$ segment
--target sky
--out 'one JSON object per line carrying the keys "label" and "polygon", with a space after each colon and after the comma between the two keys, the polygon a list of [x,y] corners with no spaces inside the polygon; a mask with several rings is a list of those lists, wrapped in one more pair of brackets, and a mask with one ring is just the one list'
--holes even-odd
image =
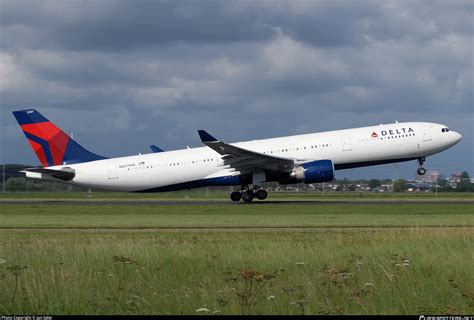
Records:
{"label": "sky", "polygon": [[[428,158],[425,167],[447,174],[466,170],[474,176],[474,104],[473,100],[474,48],[474,1],[337,1],[266,1],[176,1],[112,0],[90,1],[0,1],[0,66],[1,160],[10,163],[39,164],[10,111],[34,107],[91,151],[110,157],[150,152],[147,145],[154,144],[166,150],[202,146],[196,130],[205,129],[223,141],[233,142],[405,121],[424,121],[444,124],[463,135],[461,142],[445,152]],[[336,171],[336,178],[391,178],[394,171],[393,165]],[[418,164],[413,161],[396,166],[400,177],[413,178]]]}

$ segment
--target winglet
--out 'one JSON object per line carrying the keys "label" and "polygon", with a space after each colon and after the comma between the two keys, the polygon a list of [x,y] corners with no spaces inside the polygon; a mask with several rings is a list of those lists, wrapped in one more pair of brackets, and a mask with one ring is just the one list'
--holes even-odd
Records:
{"label": "winglet", "polygon": [[150,149],[151,149],[153,153],[159,153],[165,151],[155,145],[150,145]]}
{"label": "winglet", "polygon": [[215,142],[219,141],[207,132],[204,130],[198,130],[199,135],[203,143],[211,142]]}

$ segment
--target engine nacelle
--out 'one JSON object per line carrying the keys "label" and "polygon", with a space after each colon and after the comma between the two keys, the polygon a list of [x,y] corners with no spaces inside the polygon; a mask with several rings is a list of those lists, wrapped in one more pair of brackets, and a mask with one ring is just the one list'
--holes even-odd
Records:
{"label": "engine nacelle", "polygon": [[330,181],[334,179],[334,168],[332,160],[316,160],[318,161],[309,162],[295,168],[290,174],[290,178],[295,180],[299,182],[310,183],[318,183]]}

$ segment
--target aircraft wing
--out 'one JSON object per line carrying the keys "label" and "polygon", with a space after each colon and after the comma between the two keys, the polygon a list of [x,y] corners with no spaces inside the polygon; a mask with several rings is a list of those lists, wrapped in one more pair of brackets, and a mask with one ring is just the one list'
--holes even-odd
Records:
{"label": "aircraft wing", "polygon": [[197,130],[203,143],[218,153],[222,155],[221,159],[224,161],[223,166],[228,166],[243,173],[250,172],[263,169],[281,171],[290,171],[294,168],[295,159],[285,158],[261,153],[246,149],[222,142],[214,137],[204,130]]}
{"label": "aircraft wing", "polygon": [[57,170],[56,169],[38,168],[28,168],[19,172],[21,172],[25,173],[29,177],[28,173],[39,174],[59,179],[64,181],[68,181],[72,180],[75,176],[75,172],[74,170],[69,168],[65,168]]}

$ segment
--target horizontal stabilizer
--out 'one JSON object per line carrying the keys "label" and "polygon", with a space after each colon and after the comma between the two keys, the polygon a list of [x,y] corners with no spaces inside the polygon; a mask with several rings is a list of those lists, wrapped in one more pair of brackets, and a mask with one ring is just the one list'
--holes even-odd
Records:
{"label": "horizontal stabilizer", "polygon": [[73,179],[75,176],[75,172],[73,169],[69,168],[65,168],[58,170],[42,168],[29,168],[22,171],[20,172],[24,172],[28,177],[28,173],[38,173],[58,179],[65,181],[69,181]]}

